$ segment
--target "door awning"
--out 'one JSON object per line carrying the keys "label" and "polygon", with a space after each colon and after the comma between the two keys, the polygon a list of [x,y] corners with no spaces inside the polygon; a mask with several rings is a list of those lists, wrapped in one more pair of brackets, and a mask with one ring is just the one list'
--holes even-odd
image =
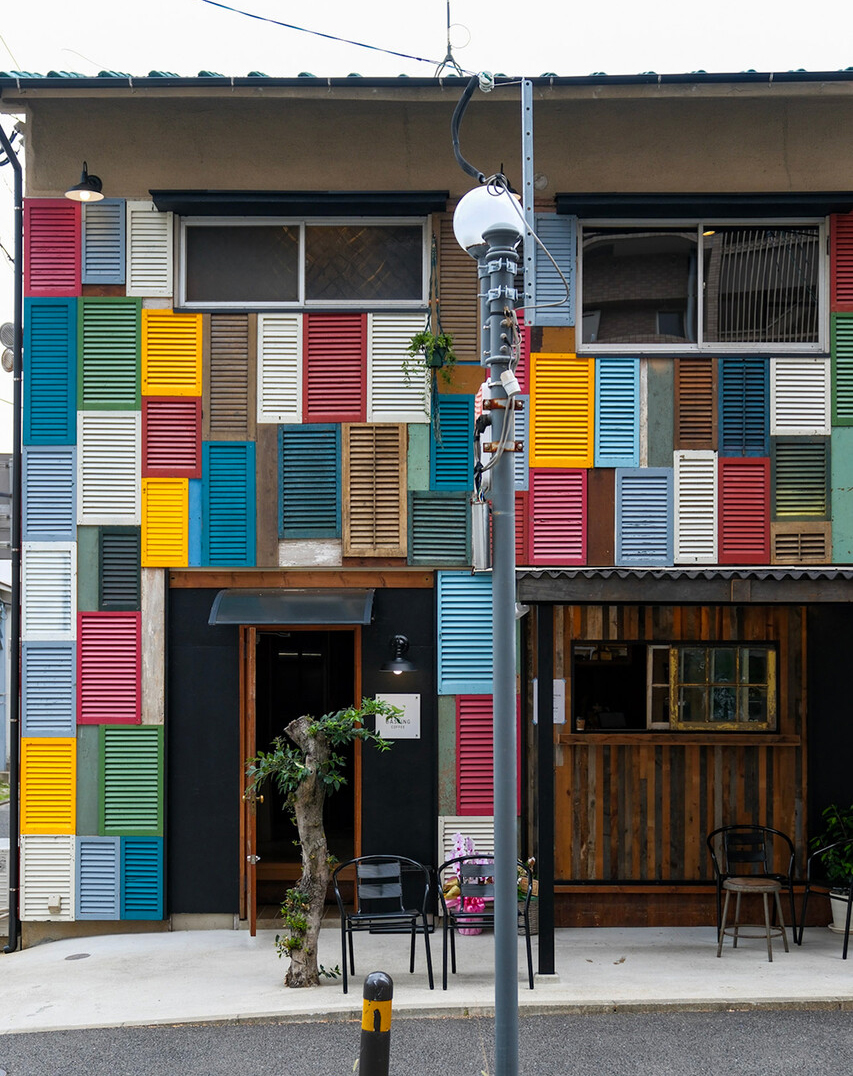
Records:
{"label": "door awning", "polygon": [[245,589],[233,588],[220,590],[213,601],[208,623],[212,625],[256,625],[260,624],[303,625],[369,624],[371,620],[374,589]]}

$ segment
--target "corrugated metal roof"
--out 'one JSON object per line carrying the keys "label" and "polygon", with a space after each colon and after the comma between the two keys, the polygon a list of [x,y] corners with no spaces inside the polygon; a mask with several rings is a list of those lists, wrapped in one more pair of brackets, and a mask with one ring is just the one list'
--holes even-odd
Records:
{"label": "corrugated metal roof", "polygon": [[731,568],[633,568],[611,567],[557,568],[517,568],[518,578],[541,578],[564,579],[572,578],[603,579],[615,578],[624,579],[644,578],[653,579],[726,579],[793,580],[800,579],[821,580],[853,579],[853,568],[838,568],[827,566],[808,568],[779,566],[775,567],[758,566]]}

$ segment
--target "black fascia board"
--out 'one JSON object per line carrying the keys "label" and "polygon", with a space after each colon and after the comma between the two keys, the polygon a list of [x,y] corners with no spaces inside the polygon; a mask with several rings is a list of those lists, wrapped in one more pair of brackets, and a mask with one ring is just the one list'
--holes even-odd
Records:
{"label": "black fascia board", "polygon": [[170,211],[183,216],[335,217],[389,217],[424,216],[446,210],[449,191],[262,191],[240,190],[151,190],[150,194],[158,211]]}
{"label": "black fascia board", "polygon": [[846,213],[853,209],[853,191],[836,192],[806,192],[694,193],[556,193],[555,204],[557,213],[575,215],[581,218],[664,219],[696,218],[702,220],[761,217],[818,217],[836,213]]}

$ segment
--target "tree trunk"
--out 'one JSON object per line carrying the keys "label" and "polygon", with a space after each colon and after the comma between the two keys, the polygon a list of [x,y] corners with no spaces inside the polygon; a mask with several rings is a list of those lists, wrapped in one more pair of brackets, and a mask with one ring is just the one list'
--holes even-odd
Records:
{"label": "tree trunk", "polygon": [[329,877],[328,851],[323,821],[325,787],[317,772],[329,759],[329,745],[324,734],[311,735],[308,730],[314,719],[303,716],[291,722],[285,729],[286,734],[302,752],[307,772],[294,794],[293,805],[302,854],[302,875],[296,888],[309,901],[306,912],[307,928],[301,947],[290,951],[291,964],[285,978],[285,985],[289,987],[315,986],[319,984],[317,952],[319,932],[324,910]]}

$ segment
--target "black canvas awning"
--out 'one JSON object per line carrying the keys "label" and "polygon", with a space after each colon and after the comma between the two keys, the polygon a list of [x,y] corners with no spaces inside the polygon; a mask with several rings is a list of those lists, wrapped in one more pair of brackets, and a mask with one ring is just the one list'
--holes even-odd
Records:
{"label": "black canvas awning", "polygon": [[250,625],[267,624],[290,625],[314,625],[369,624],[371,620],[374,589],[241,589],[235,588],[220,590],[213,601],[208,623],[212,625]]}
{"label": "black canvas awning", "polygon": [[355,216],[364,217],[421,216],[446,211],[449,191],[277,191],[227,190],[164,190],[149,191],[158,210],[193,216],[239,216],[290,217]]}

